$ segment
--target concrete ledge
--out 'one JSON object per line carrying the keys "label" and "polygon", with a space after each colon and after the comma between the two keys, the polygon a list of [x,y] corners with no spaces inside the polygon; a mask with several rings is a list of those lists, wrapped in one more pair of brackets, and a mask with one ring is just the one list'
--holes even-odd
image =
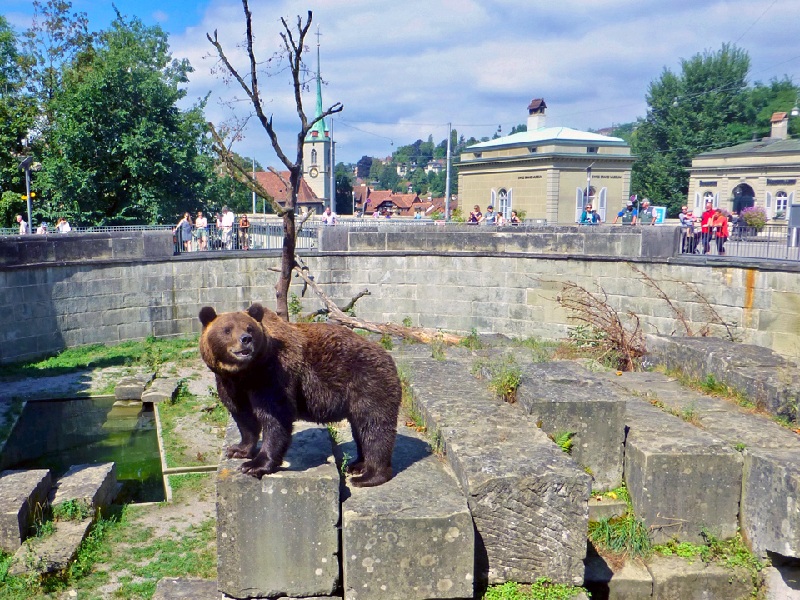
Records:
{"label": "concrete ledge", "polygon": [[118,489],[115,463],[74,465],[56,482],[50,494],[50,502],[52,506],[72,500],[81,502],[91,509],[95,516],[111,504],[117,493]]}
{"label": "concrete ledge", "polygon": [[653,580],[649,571],[641,561],[628,559],[621,567],[615,569],[591,547],[586,558],[586,570],[584,586],[592,595],[592,599],[623,600],[642,600],[653,597]]}
{"label": "concrete ledge", "polygon": [[124,376],[120,378],[115,387],[114,395],[117,400],[142,400],[142,396],[149,383],[153,380],[154,374],[149,373],[147,374],[140,374],[129,376]]}
{"label": "concrete ledge", "polygon": [[775,415],[797,422],[800,399],[800,386],[796,380],[798,365],[761,346],[736,343],[717,338],[705,337],[693,337],[671,338],[659,336],[648,336],[648,357],[654,362],[669,368],[677,369],[695,378],[704,379],[709,375],[743,393],[761,408]]}
{"label": "concrete ledge", "polygon": [[217,589],[217,581],[187,578],[162,578],[157,584],[152,600],[220,600],[224,597]]}
{"label": "concrete ledge", "polygon": [[629,430],[626,441],[625,460],[625,479],[635,513],[652,530],[654,542],[661,543],[673,538],[698,543],[702,542],[701,529],[706,528],[717,537],[725,539],[734,536],[738,529],[739,502],[742,478],[742,457],[726,443],[663,411],[643,400],[632,398],[627,405],[626,423]]}
{"label": "concrete ledge", "polygon": [[[339,585],[339,494],[340,478],[333,458],[330,436],[325,428],[298,422],[282,469],[259,480],[239,472],[243,459],[222,459],[217,472],[217,521],[218,583],[220,591],[235,598],[330,595]],[[226,445],[239,441],[238,431],[232,423],[227,430]]]}
{"label": "concrete ledge", "polygon": [[412,366],[412,389],[416,406],[427,422],[431,434],[442,440],[447,459],[466,495],[476,528],[476,578],[494,583],[509,581],[529,582],[546,576],[556,582],[582,584],[588,525],[588,500],[591,489],[590,477],[548,439],[531,418],[521,414],[517,408],[493,398],[483,384],[464,372],[457,363],[416,360]]}
{"label": "concrete ledge", "polygon": [[176,395],[180,381],[179,379],[170,377],[156,377],[141,395],[141,401],[153,403],[170,402]]}
{"label": "concrete ledge", "polygon": [[751,598],[753,583],[749,574],[742,569],[731,569],[712,563],[707,565],[701,561],[690,562],[677,557],[669,557],[655,556],[648,561],[647,566],[653,580],[653,597],[659,600],[684,600],[692,598],[702,598],[732,600],[743,600]]}
{"label": "concrete ledge", "polygon": [[50,471],[45,468],[35,470],[11,470],[0,473],[0,550],[10,553],[15,552],[28,536],[30,527],[37,512],[41,515],[47,504],[48,493],[52,484]]}
{"label": "concrete ledge", "polygon": [[797,501],[800,496],[800,450],[772,450],[747,448],[744,452],[744,471],[741,506],[741,521],[742,533],[751,545],[753,552],[760,556],[765,556],[767,551],[776,553],[786,557],[800,558],[800,506]]}
{"label": "concrete ledge", "polygon": [[27,573],[37,573],[42,574],[62,572],[67,568],[76,556],[81,544],[88,534],[93,522],[92,517],[76,521],[55,521],[55,531],[50,535],[42,538],[30,538],[16,551],[9,571],[10,575],[21,575]]}
{"label": "concrete ledge", "polygon": [[[345,597],[360,600],[419,600],[443,598],[473,598],[475,544],[473,524],[467,503],[452,472],[431,452],[427,442],[412,430],[401,427],[393,455],[394,479],[376,488],[352,488],[342,507],[342,547]],[[355,455],[354,444],[345,444],[352,447],[348,454]]]}
{"label": "concrete ledge", "polygon": [[577,364],[570,361],[555,362],[523,365],[522,378],[517,393],[517,401],[534,420],[541,423],[541,428],[551,436],[567,432],[574,433],[571,455],[578,464],[590,468],[593,479],[593,488],[600,490],[612,489],[622,484],[623,455],[625,432],[625,399],[619,395],[605,382]]}

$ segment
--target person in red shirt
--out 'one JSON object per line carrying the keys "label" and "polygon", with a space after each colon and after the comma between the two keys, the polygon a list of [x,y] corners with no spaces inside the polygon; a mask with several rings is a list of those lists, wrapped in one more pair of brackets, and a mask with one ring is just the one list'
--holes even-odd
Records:
{"label": "person in red shirt", "polygon": [[710,230],[716,239],[717,253],[720,255],[725,255],[724,245],[729,236],[728,220],[727,215],[723,213],[721,208],[717,207],[715,210],[712,217],[709,222],[709,226]]}
{"label": "person in red shirt", "polygon": [[702,214],[701,221],[701,234],[703,246],[703,253],[707,255],[710,251],[711,232],[709,223],[714,213],[713,204],[710,202],[706,202],[705,210]]}

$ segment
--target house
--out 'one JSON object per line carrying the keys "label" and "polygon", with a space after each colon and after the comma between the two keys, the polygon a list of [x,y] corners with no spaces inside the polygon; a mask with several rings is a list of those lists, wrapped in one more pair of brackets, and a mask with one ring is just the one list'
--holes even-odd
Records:
{"label": "house", "polygon": [[800,141],[788,137],[788,115],[784,112],[775,112],[771,119],[771,136],[702,153],[695,157],[689,170],[690,176],[688,196],[689,207],[701,211],[707,201],[736,213],[747,207],[756,205],[764,208],[771,219],[784,218],[790,206],[800,200]]}
{"label": "house", "polygon": [[484,210],[489,203],[508,218],[512,208],[525,212],[528,219],[546,219],[548,223],[576,223],[587,200],[592,202],[604,221],[624,205],[630,194],[631,167],[635,160],[625,140],[569,128],[546,126],[546,102],[538,97],[528,105],[527,130],[468,147],[460,154],[458,188],[462,206],[478,205]]}
{"label": "house", "polygon": [[[285,207],[290,198],[288,188],[277,174],[271,171],[254,172],[256,180],[281,207]],[[301,212],[312,211],[320,214],[324,208],[323,199],[317,197],[305,179],[301,179],[298,191],[297,204],[296,209]],[[289,171],[281,171],[280,175],[287,183],[289,179]]]}

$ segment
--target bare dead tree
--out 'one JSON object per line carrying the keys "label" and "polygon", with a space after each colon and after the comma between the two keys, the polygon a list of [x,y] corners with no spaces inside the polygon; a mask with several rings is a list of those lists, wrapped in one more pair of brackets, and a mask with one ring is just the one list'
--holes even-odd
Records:
{"label": "bare dead tree", "polygon": [[594,293],[575,283],[567,282],[562,285],[561,293],[557,298],[557,302],[569,312],[572,320],[582,323],[603,334],[595,340],[597,344],[602,346],[606,354],[616,354],[618,358],[618,365],[621,370],[634,370],[637,359],[645,354],[646,347],[638,316],[629,310],[625,315],[628,325],[624,322],[619,312],[609,304],[607,292],[599,285],[599,293]]}
{"label": "bare dead tree", "polygon": [[299,15],[294,27],[290,26],[285,19],[281,18],[282,53],[287,57],[292,78],[295,102],[300,125],[296,140],[295,159],[291,160],[280,144],[273,122],[273,117],[265,114],[259,84],[258,62],[253,47],[252,15],[247,0],[242,0],[246,29],[245,34],[246,50],[249,63],[248,70],[243,76],[229,60],[215,30],[213,34],[207,34],[207,39],[216,50],[217,56],[227,74],[238,83],[251,103],[256,118],[266,133],[277,156],[289,172],[288,183],[276,170],[270,169],[279,176],[290,192],[290,198],[284,207],[279,206],[265,189],[236,161],[222,134],[210,123],[213,147],[233,177],[264,198],[269,198],[278,215],[282,217],[284,234],[280,272],[276,287],[277,313],[288,322],[288,292],[291,281],[292,272],[296,265],[295,254],[297,230],[295,211],[302,170],[303,144],[311,128],[320,120],[335,113],[341,112],[343,105],[337,102],[310,121],[304,111],[302,94],[304,87],[303,76],[304,70],[302,58],[306,49],[305,40],[312,22],[312,12],[308,11],[305,22]]}

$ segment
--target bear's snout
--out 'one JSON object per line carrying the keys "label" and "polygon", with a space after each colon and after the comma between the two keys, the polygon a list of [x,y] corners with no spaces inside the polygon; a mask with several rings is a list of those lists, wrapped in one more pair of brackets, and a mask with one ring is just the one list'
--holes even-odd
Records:
{"label": "bear's snout", "polygon": [[252,344],[253,339],[251,334],[247,333],[245,333],[240,336],[240,340],[239,340],[242,345],[248,345]]}

